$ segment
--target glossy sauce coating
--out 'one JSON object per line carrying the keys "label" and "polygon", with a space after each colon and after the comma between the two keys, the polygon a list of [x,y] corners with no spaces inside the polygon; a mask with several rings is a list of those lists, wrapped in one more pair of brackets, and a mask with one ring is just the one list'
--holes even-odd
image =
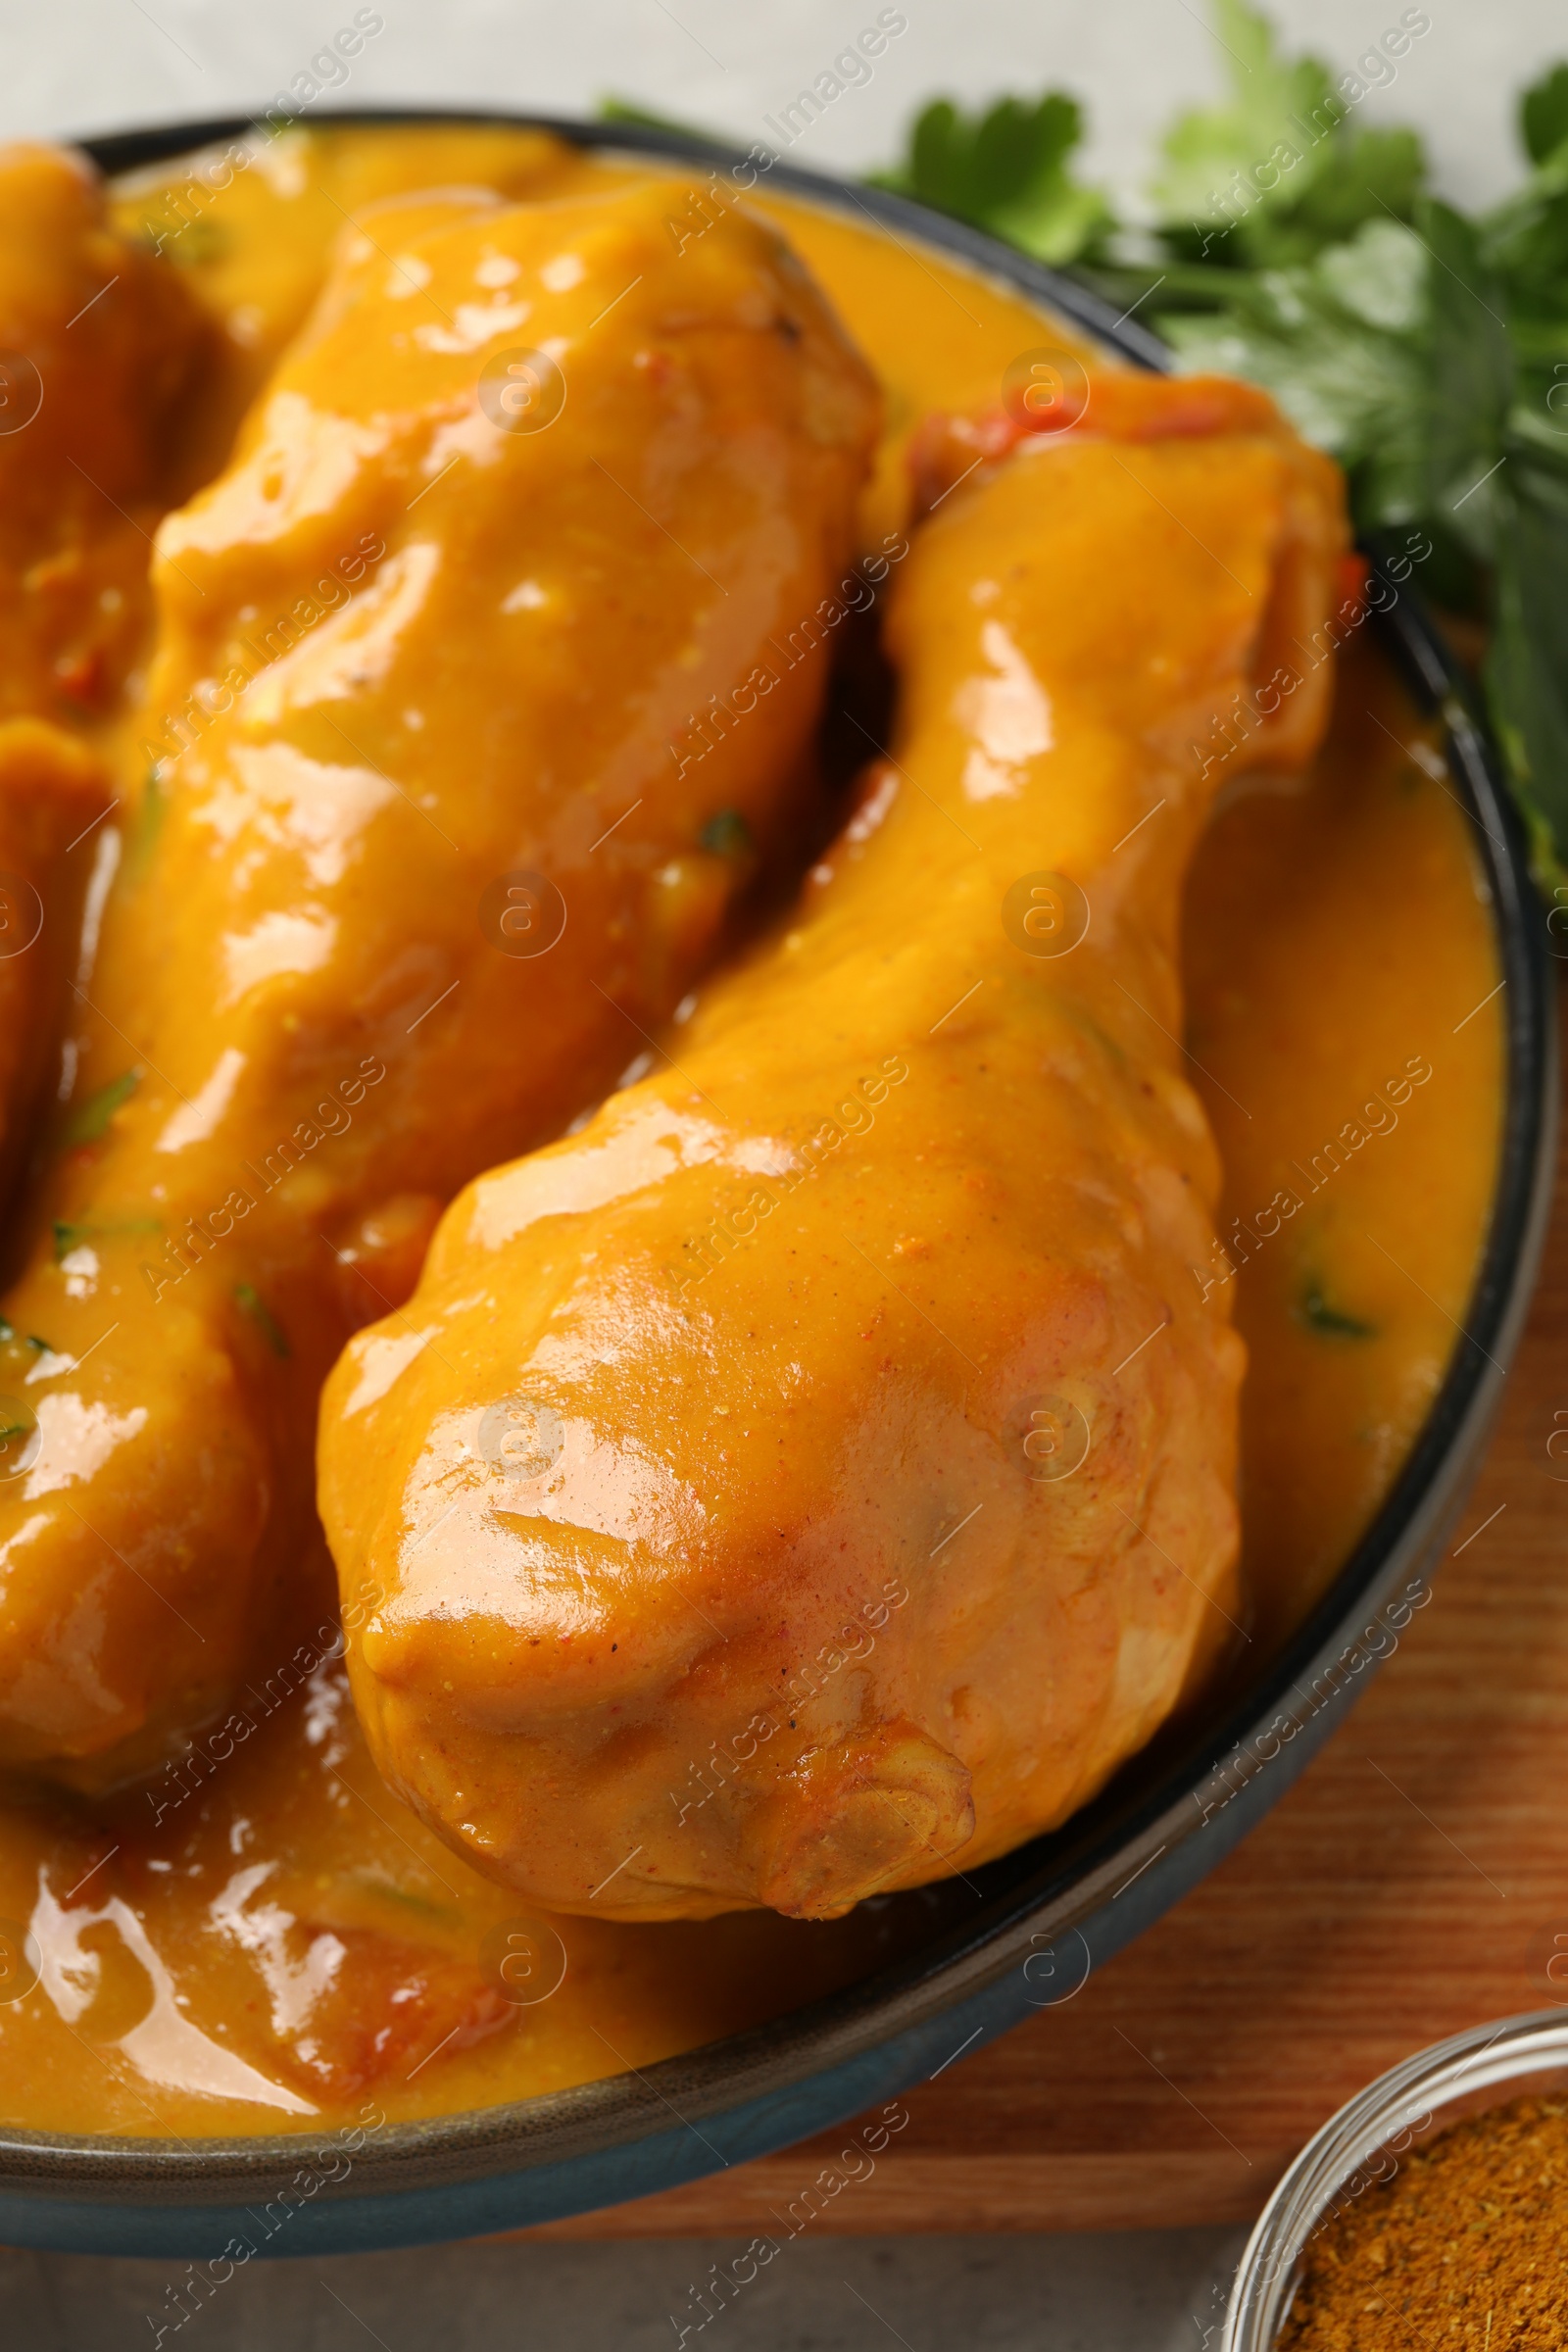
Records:
{"label": "glossy sauce coating", "polygon": [[[100,761],[78,739],[41,718],[0,720],[0,1198],[9,1200],[14,1181],[34,1143],[42,1099],[57,1070],[57,1045],[71,988],[76,983],[81,904],[91,861],[90,836],[112,805],[111,783]],[[0,1476],[15,1471],[30,1435],[30,1411],[18,1411],[15,1398],[0,1407],[0,1427],[14,1433],[10,1443],[0,1437]],[[0,1358],[0,1393],[17,1385],[17,1361]],[[39,1352],[34,1347],[22,1359],[29,1372],[37,1367]]]}
{"label": "glossy sauce coating", "polygon": [[[294,2099],[332,2123],[353,2121],[368,2094],[395,2120],[514,2098],[646,2063],[794,2005],[929,1935],[960,1885],[868,1905],[825,1926],[744,1912],[698,1926],[541,1920],[440,1844],[378,1782],[348,1705],[328,1617],[244,1701],[247,1731],[194,1742],[175,1769],[113,1806],[17,1792],[0,1815],[0,1918],[20,1928],[62,1914],[56,1973],[0,2013],[0,2082],[6,2118],[40,2129],[185,2134],[305,2128]],[[1337,731],[1313,772],[1289,799],[1250,794],[1223,810],[1197,852],[1183,968],[1191,1034],[1200,1060],[1254,1115],[1225,1127],[1225,1092],[1188,1065],[1226,1151],[1257,1153],[1230,1186],[1236,1212],[1249,1216],[1303,1137],[1289,1054],[1310,1051],[1308,1142],[1341,1119],[1337,1069],[1379,1074],[1403,1060],[1431,975],[1475,1004],[1497,983],[1464,821],[1444,789],[1365,726]],[[1234,1288],[1251,1360],[1241,1419],[1244,1537],[1257,1607],[1289,1618],[1384,1488],[1442,1366],[1445,1327],[1398,1320],[1357,1350],[1354,1394],[1344,1376],[1348,1343],[1305,1327],[1291,1312],[1295,1283],[1269,1284],[1267,1256],[1240,1263]],[[913,412],[984,401],[1019,351],[1067,340],[1057,323],[925,248],[891,246],[868,226],[786,203],[775,210],[884,380],[890,427],[902,440]],[[1406,1116],[1345,1173],[1380,1232],[1414,1192],[1426,1209],[1406,1224],[1401,1261],[1435,1300],[1461,1314],[1494,1165],[1500,1032],[1494,1004],[1461,1034],[1478,1049],[1450,1092],[1427,1088],[1433,1130]],[[325,259],[318,222],[263,194],[222,259],[228,304],[242,308],[284,268],[319,278]],[[335,174],[368,154],[379,193],[420,184],[411,133],[370,130],[318,134],[302,143]],[[500,1978],[483,1947],[498,1928],[513,1936],[513,1978],[553,1958],[552,1933],[570,1948],[561,1988],[483,2033]],[[1431,753],[1431,737],[1368,656],[1378,712],[1400,740]],[[868,519],[861,544],[871,548],[904,512],[895,503]],[[877,472],[900,501],[905,473],[894,456]],[[231,217],[223,196],[201,216],[221,231]],[[1276,877],[1309,857],[1310,888]],[[252,2073],[219,2077],[231,2050]],[[670,180],[672,212],[686,207],[685,182]],[[173,2011],[191,2034],[159,2033]]]}
{"label": "glossy sauce coating", "polygon": [[[465,1864],[386,1790],[364,1748],[339,1664],[315,1664],[336,1630],[325,1631],[244,1703],[245,1737],[203,1738],[175,1768],[113,1807],[80,1807],[37,1794],[0,1816],[0,1916],[18,1925],[74,1913],[60,1975],[0,2014],[0,2073],[10,2119],[43,2129],[193,2134],[288,2129],[287,2091],[334,2124],[353,2122],[366,2095],[399,2119],[515,2098],[642,2065],[813,1998],[959,1915],[961,1882],[859,1907],[840,1922],[801,1923],[755,1911],[686,1926],[546,1918]],[[1497,980],[1464,819],[1437,782],[1401,780],[1402,759],[1374,729],[1338,727],[1313,770],[1289,797],[1250,793],[1226,808],[1200,845],[1190,885],[1206,928],[1188,924],[1184,970],[1190,1031],[1202,1062],[1251,1109],[1258,1173],[1297,1149],[1303,1117],[1277,1046],[1285,1033],[1318,1057],[1301,1099],[1332,1119],[1341,1063],[1382,1073],[1404,1058],[1438,906],[1446,984],[1483,998]],[[1349,1344],[1305,1327],[1291,1311],[1292,1282],[1262,1288],[1266,1257],[1240,1263],[1234,1288],[1250,1358],[1241,1427],[1244,1542],[1252,1605],[1278,1626],[1310,1604],[1320,1561],[1348,1542],[1425,1408],[1443,1361],[1441,1309],[1354,1349],[1355,1393],[1344,1377]],[[1492,1006],[1461,1034],[1481,1041],[1452,1095],[1428,1089],[1438,1143],[1464,1180],[1435,1224],[1401,1220],[1405,1200],[1431,1197],[1434,1141],[1411,1116],[1354,1160],[1344,1181],[1433,1299],[1461,1314],[1494,1162],[1496,1092],[1501,1035]],[[452,2029],[493,2021],[498,1949],[513,1956],[513,1991],[548,1987],[564,1948],[569,1968],[557,1991],[420,2064]],[[159,1985],[137,1949],[151,1956],[206,2047],[122,2046],[156,2005]],[[1403,745],[1431,740],[1371,654],[1356,674]],[[1288,848],[1312,855],[1314,887],[1277,904],[1259,896],[1284,828]],[[214,2052],[236,2051],[259,2079],[223,2093]],[[1364,945],[1373,932],[1398,986],[1369,985]],[[1216,1127],[1225,1095],[1193,1068]],[[1257,1192],[1250,1172],[1229,1180],[1250,1215]]]}
{"label": "glossy sauce coating", "polygon": [[0,147],[0,718],[26,713],[75,725],[107,715],[146,632],[148,536],[178,469],[174,436],[189,411],[184,397],[203,370],[211,336],[206,318],[177,278],[109,225],[102,187],[82,161],[61,150],[20,144]]}
{"label": "glossy sauce coating", "polygon": [[122,234],[148,249],[181,279],[191,301],[213,322],[215,359],[199,414],[189,419],[182,443],[192,488],[226,462],[238,426],[286,347],[305,324],[348,221],[369,206],[413,190],[485,189],[514,200],[555,195],[600,184],[573,149],[549,134],[479,125],[412,125],[397,131],[345,129],[322,133],[264,122],[234,141],[124,176],[113,192],[112,218]]}
{"label": "glossy sauce coating", "polygon": [[[1235,1620],[1234,1408],[1244,1350],[1190,1272],[1209,1255],[1218,1165],[1175,1047],[1178,889],[1221,767],[1199,750],[1217,714],[1265,694],[1284,651],[1324,625],[1346,542],[1338,473],[1240,386],[1128,381],[1101,385],[1092,420],[976,468],[960,444],[895,588],[885,637],[901,684],[895,745],[779,939],[705,991],[666,1072],[615,1097],[578,1138],[478,1180],[442,1221],[408,1314],[353,1342],[322,1397],[320,1505],[342,1581],[355,1700],[383,1774],[475,1862],[550,1907],[686,1918],[752,1902],[811,1918],[986,1858],[1063,1819],[1152,1733]],[[1274,703],[1248,748],[1251,762],[1301,764],[1327,718],[1326,670]],[[707,1771],[726,1786],[699,1811]]]}
{"label": "glossy sauce coating", "polygon": [[1486,1227],[1500,1139],[1503,1040],[1489,894],[1465,836],[1436,724],[1419,722],[1363,626],[1340,654],[1333,730],[1308,789],[1245,790],[1218,812],[1193,870],[1184,916],[1192,1075],[1213,1125],[1226,1174],[1217,1249],[1201,1278],[1232,1288],[1250,1365],[1242,1393],[1243,1568],[1252,1641],[1266,1652],[1306,1615],[1382,1501],[1427,1413],[1468,1311],[1477,1237]]}
{"label": "glossy sauce coating", "polygon": [[[97,1781],[150,1767],[220,1703],[311,1594],[315,1391],[349,1330],[406,1295],[439,1203],[501,1152],[554,1133],[612,1083],[714,950],[728,906],[807,793],[806,755],[827,678],[826,634],[802,627],[843,570],[876,417],[875,388],[806,275],[769,228],[735,218],[686,257],[672,252],[657,184],[516,208],[476,192],[372,210],[219,481],[162,526],[155,575],[162,620],[144,725],[151,774],[107,908],[80,1029],[66,1147],[37,1202],[34,1255],[6,1311],[54,1351],[36,1395],[38,1453],[0,1501],[0,1759],[75,1768]],[[778,675],[744,741],[671,758],[706,699],[745,681],[771,639]],[[507,408],[544,389],[548,413]]]}

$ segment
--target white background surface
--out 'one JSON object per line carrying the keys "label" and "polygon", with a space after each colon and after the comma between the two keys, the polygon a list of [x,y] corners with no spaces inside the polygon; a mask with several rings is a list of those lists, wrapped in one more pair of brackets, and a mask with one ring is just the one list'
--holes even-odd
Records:
{"label": "white background surface", "polygon": [[[877,13],[881,0],[379,0],[385,24],[327,104],[438,103],[583,114],[610,92],[752,143],[765,115],[790,102]],[[722,2326],[720,2352],[851,2352],[902,2342],[908,2352],[1204,2352],[1214,2290],[1238,2250],[1234,2231],[1085,2238],[825,2241],[805,2247]],[[181,2340],[206,2352],[328,2352],[375,2341],[387,2352],[512,2352],[668,2346],[670,2314],[720,2249],[676,2244],[466,2248],[246,2271]],[[1204,0],[903,0],[909,27],[890,45],[868,83],[846,91],[790,150],[793,164],[850,172],[892,159],[907,117],[926,96],[945,90],[971,100],[1057,84],[1089,103],[1088,172],[1130,202],[1147,175],[1153,137],[1176,106],[1215,95],[1223,57],[1205,28]],[[354,0],[0,0],[0,135],[78,133],[250,111],[268,103],[354,15]],[[1441,190],[1467,205],[1494,199],[1517,177],[1514,97],[1544,62],[1568,53],[1568,11],[1556,0],[1425,0],[1433,25],[1360,113],[1363,122],[1413,122],[1427,133]],[[0,2343],[32,2352],[85,2352],[151,2341],[145,2316],[182,2267],[0,2254]],[[1403,0],[1274,0],[1274,19],[1341,73],[1399,15]]]}
{"label": "white background surface", "polygon": [[[445,102],[582,113],[609,91],[750,142],[764,135],[761,117],[790,102],[878,12],[879,0],[381,0],[385,30],[368,44],[335,103]],[[867,83],[845,92],[796,145],[790,161],[817,169],[860,170],[891,158],[912,108],[940,89],[974,99],[1059,84],[1089,102],[1088,172],[1128,196],[1146,177],[1152,142],[1176,105],[1214,94],[1221,55],[1206,27],[1206,0],[904,0],[909,28],[890,45]],[[81,132],[250,110],[289,83],[355,10],[354,0],[0,0],[0,132]],[[1443,191],[1467,204],[1497,195],[1514,176],[1513,95],[1545,59],[1568,53],[1568,13],[1558,0],[1427,0],[1433,30],[1413,44],[1392,86],[1370,92],[1359,115],[1363,122],[1413,122],[1428,130]],[[1341,73],[1398,18],[1405,0],[1274,0],[1274,18]]]}

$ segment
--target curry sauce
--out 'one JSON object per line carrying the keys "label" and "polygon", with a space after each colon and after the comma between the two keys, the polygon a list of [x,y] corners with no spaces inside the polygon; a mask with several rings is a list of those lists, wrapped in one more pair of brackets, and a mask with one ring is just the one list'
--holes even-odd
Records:
{"label": "curry sauce", "polygon": [[[18,1781],[0,1817],[0,1924],[16,1974],[0,2018],[0,2103],[9,2122],[40,2130],[182,2135],[315,2128],[354,2115],[368,2094],[394,2119],[490,2104],[636,2067],[797,2006],[922,1938],[964,1898],[958,1886],[870,1902],[828,1924],[753,1913],[653,1925],[546,1915],[473,1871],[398,1802],[374,1770],[348,1699],[334,1614],[324,1607],[269,1674],[252,1677],[224,1716],[149,1782],[97,1801]],[[1297,1621],[1386,1492],[1436,1391],[1464,1311],[1494,1177],[1503,1053],[1489,911],[1465,818],[1447,789],[1432,730],[1417,720],[1361,631],[1339,660],[1339,715],[1306,778],[1237,791],[1201,843],[1186,897],[1187,1074],[1208,1112],[1225,1163],[1222,1249],[1189,1269],[1195,1295],[1231,1286],[1249,1358],[1240,1422],[1245,1622],[1261,1647]],[[234,354],[226,431],[310,305],[341,209],[429,184],[428,133],[371,129],[287,135],[197,205],[185,172],[141,180],[118,208],[126,228],[191,216],[163,248]],[[883,384],[885,439],[860,511],[862,551],[906,526],[902,445],[926,410],[984,406],[1020,356],[1075,348],[1060,326],[999,286],[852,220],[762,195]],[[630,176],[524,133],[442,133],[440,178],[545,195]],[[672,245],[714,209],[710,183],[670,174]]]}

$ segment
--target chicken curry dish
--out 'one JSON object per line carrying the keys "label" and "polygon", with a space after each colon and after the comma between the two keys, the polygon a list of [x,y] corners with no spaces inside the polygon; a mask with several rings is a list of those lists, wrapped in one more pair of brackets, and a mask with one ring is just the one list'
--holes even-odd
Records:
{"label": "chicken curry dish", "polygon": [[1007,288],[850,215],[515,128],[363,125],[254,136],[108,185],[71,150],[0,150],[0,1167],[10,1202],[0,1313],[0,2106],[23,2128],[190,2136],[476,2108],[640,2066],[799,2005],[907,1946],[960,1874],[1067,1820],[1165,1725],[1300,1621],[1387,1493],[1442,1381],[1487,1223],[1498,1145],[1502,1044],[1488,896],[1438,743],[1377,653],[1338,473],[1250,387],[1123,368]]}

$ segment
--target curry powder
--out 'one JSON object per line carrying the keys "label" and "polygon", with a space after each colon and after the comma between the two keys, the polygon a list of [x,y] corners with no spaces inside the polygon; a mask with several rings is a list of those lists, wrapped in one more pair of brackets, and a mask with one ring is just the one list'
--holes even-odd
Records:
{"label": "curry powder", "polygon": [[1399,2170],[1334,2216],[1304,2249],[1302,2278],[1279,2342],[1280,2352],[1557,2352],[1568,2345],[1568,2101],[1523,2097],[1450,2126],[1399,2162]]}

